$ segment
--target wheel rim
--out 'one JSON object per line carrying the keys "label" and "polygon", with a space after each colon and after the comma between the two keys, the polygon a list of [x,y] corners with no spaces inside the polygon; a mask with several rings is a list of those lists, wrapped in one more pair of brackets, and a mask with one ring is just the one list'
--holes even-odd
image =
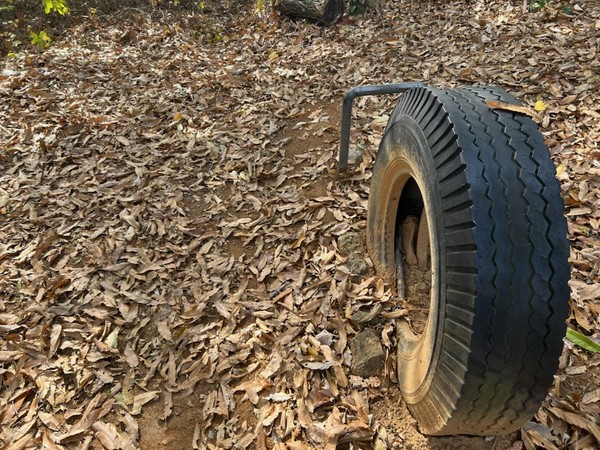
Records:
{"label": "wheel rim", "polygon": [[397,209],[395,232],[396,284],[399,299],[406,303],[410,328],[415,339],[419,338],[426,329],[431,301],[431,275],[429,233],[427,216],[421,192],[414,178],[410,177],[404,184]]}
{"label": "wheel rim", "polygon": [[414,182],[423,201],[422,214],[425,214],[429,238],[430,282],[431,288],[428,296],[427,315],[420,333],[416,333],[407,321],[398,322],[397,333],[398,381],[404,397],[408,403],[416,403],[424,396],[433,376],[432,361],[435,357],[433,344],[440,324],[439,311],[439,284],[436,279],[438,261],[436,240],[437,234],[432,218],[430,194],[426,189],[425,181],[412,163],[404,158],[396,158],[388,163],[384,173],[382,183],[384,187],[376,201],[381,202],[379,210],[385,212],[381,227],[378,231],[387,250],[387,262],[378,270],[390,281],[396,282],[396,260],[395,255],[396,227],[399,216],[399,207],[402,207],[402,194],[409,185]]}

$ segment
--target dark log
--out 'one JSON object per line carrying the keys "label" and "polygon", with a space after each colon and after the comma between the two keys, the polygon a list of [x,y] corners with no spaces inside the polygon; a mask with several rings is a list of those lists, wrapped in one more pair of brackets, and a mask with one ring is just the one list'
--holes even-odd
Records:
{"label": "dark log", "polygon": [[330,24],[343,14],[344,10],[344,0],[280,0],[278,7],[279,11],[285,15],[292,17],[299,17],[308,19],[319,23]]}

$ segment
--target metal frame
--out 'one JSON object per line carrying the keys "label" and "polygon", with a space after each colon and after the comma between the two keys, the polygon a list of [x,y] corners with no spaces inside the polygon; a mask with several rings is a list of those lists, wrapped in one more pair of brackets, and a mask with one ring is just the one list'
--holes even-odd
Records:
{"label": "metal frame", "polygon": [[347,91],[343,99],[342,110],[341,136],[340,140],[339,161],[339,172],[345,172],[347,168],[350,138],[350,133],[352,106],[354,98],[358,97],[374,95],[385,95],[401,93],[413,88],[426,86],[422,83],[418,82],[403,82],[399,83],[380,85],[369,85],[354,87]]}

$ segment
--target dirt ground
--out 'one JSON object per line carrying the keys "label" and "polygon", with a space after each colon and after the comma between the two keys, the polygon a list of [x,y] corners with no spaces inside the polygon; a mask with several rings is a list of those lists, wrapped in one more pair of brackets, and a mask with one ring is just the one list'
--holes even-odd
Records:
{"label": "dirt ground", "polygon": [[[395,329],[402,309],[389,286],[375,275],[364,246],[355,250],[365,269],[352,274],[350,257],[338,242],[350,233],[364,236],[371,170],[381,135],[396,98],[363,98],[355,101],[351,146],[361,154],[346,174],[338,174],[339,117],[342,94],[353,85],[419,80],[435,85],[496,84],[512,92],[530,107],[543,102],[536,115],[557,168],[569,223],[572,272],[569,326],[597,340],[599,336],[600,111],[598,47],[600,8],[597,2],[554,4],[524,12],[522,2],[416,2],[389,0],[380,15],[347,19],[329,29],[300,21],[265,19],[253,14],[127,14],[75,27],[45,51],[25,51],[4,59],[0,76],[0,449],[111,449],[384,449],[593,449],[599,446],[600,356],[567,341],[555,384],[536,416],[520,431],[501,437],[428,437],[421,435],[395,385]],[[369,326],[380,337],[386,360],[381,377],[352,376],[350,342],[361,328],[351,319],[357,312],[381,311]]]}

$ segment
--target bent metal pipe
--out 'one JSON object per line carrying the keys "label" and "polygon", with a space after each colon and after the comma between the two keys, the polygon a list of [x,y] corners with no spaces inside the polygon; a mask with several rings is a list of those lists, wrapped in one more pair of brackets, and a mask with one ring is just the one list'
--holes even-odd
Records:
{"label": "bent metal pipe", "polygon": [[345,172],[347,168],[349,148],[352,105],[354,98],[363,96],[378,95],[385,95],[401,93],[413,88],[425,86],[422,82],[402,82],[398,83],[381,85],[368,85],[355,87],[348,90],[344,96],[342,106],[342,115],[341,132],[339,156],[339,172]]}

